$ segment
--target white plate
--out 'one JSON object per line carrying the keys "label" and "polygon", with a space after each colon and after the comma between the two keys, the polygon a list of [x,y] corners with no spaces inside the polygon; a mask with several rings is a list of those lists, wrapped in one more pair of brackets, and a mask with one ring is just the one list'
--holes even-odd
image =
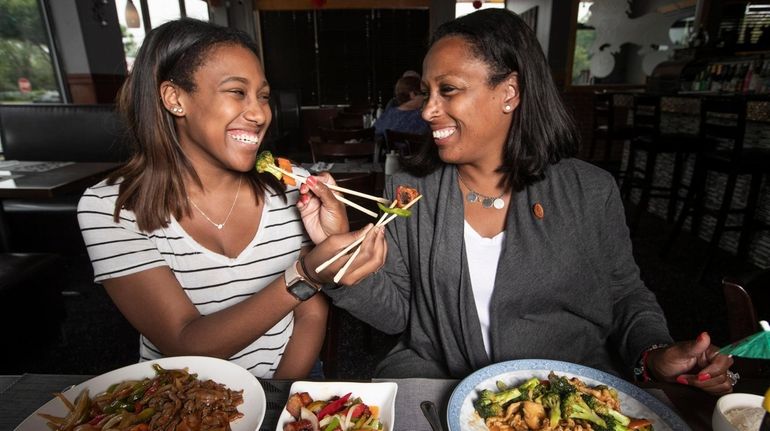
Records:
{"label": "white plate", "polygon": [[[243,390],[243,403],[237,409],[245,415],[231,424],[232,431],[257,431],[261,425],[266,411],[266,401],[264,391],[255,376],[243,368],[227,361],[208,357],[184,356],[180,357],[171,357],[134,364],[103,374],[71,388],[62,393],[72,402],[86,387],[91,397],[106,390],[110,385],[127,380],[133,380],[156,376],[152,365],[157,364],[166,369],[176,369],[187,368],[190,373],[196,373],[199,379],[210,379],[225,385],[232,390]],[[66,416],[67,410],[61,400],[54,398],[24,420],[14,431],[34,431],[47,430],[46,421],[36,413],[45,413],[61,417]]]}
{"label": "white plate", "polygon": [[[315,400],[326,400],[334,396],[342,396],[350,392],[352,397],[359,397],[366,405],[374,405],[380,407],[380,420],[383,424],[384,431],[392,431],[395,419],[395,404],[397,389],[397,384],[393,382],[363,383],[343,382],[321,382],[297,381],[292,384],[289,395],[299,392],[307,392]],[[283,431],[283,426],[287,423],[294,422],[293,418],[284,407],[278,420],[276,431]]]}
{"label": "white plate", "polygon": [[566,362],[550,360],[514,360],[491,365],[477,371],[462,380],[451,395],[447,411],[447,421],[450,431],[488,431],[483,421],[476,413],[472,403],[478,398],[478,391],[485,389],[496,390],[495,381],[500,380],[508,385],[519,384],[532,377],[546,379],[550,371],[569,378],[578,377],[589,385],[603,384],[617,389],[621,405],[621,412],[629,416],[650,419],[656,431],[671,430],[689,431],[690,427],[668,407],[659,400],[643,390],[624,380],[599,370]]}

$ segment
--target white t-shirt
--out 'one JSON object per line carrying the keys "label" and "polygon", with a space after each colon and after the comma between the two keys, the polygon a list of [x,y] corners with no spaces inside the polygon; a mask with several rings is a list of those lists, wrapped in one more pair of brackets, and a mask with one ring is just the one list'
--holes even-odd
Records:
{"label": "white t-shirt", "polygon": [[468,263],[470,279],[477,312],[482,331],[482,337],[487,354],[491,357],[491,347],[489,330],[490,320],[490,307],[498,263],[502,248],[505,232],[501,232],[492,238],[486,238],[479,235],[465,220],[464,225],[464,237],[466,257]]}
{"label": "white t-shirt", "polygon": [[[132,211],[122,210],[119,223],[113,223],[113,213],[118,192],[118,185],[107,185],[104,181],[84,191],[78,207],[78,220],[94,271],[96,282],[135,273],[159,266],[169,266],[188,296],[203,316],[231,306],[258,292],[282,274],[287,267],[297,260],[301,247],[312,244],[305,232],[296,204],[299,194],[296,188],[287,189],[287,203],[277,195],[267,194],[261,220],[255,237],[239,256],[232,258],[208,250],[193,239],[173,217],[167,227],[146,233],[139,230]],[[293,313],[289,313],[261,337],[228,359],[247,369],[258,377],[270,378],[276,370],[293,330]],[[140,360],[149,360],[163,357],[158,349],[142,335],[140,339]]]}

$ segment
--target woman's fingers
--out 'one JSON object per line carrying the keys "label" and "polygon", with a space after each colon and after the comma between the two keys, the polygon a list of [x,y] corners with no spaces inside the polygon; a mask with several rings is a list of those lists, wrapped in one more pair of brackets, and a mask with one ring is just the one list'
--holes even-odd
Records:
{"label": "woman's fingers", "polygon": [[340,281],[340,284],[348,286],[356,284],[362,280],[376,273],[384,264],[387,253],[387,244],[383,227],[374,227],[366,236],[360,246],[360,250],[355,260]]}

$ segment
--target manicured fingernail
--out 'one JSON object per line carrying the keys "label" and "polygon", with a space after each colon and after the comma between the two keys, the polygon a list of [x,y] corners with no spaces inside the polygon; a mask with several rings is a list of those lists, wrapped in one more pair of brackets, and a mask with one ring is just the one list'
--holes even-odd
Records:
{"label": "manicured fingernail", "polygon": [[698,380],[701,381],[705,381],[710,379],[711,377],[709,373],[699,373],[697,377]]}
{"label": "manicured fingernail", "polygon": [[676,378],[676,380],[677,382],[684,385],[688,385],[688,381],[687,380],[684,376],[681,375]]}
{"label": "manicured fingernail", "polygon": [[307,178],[307,182],[309,186],[314,187],[317,185],[318,181],[317,177],[311,176]]}
{"label": "manicured fingernail", "polygon": [[707,334],[706,332],[702,332],[697,338],[697,341],[700,342],[704,340]]}

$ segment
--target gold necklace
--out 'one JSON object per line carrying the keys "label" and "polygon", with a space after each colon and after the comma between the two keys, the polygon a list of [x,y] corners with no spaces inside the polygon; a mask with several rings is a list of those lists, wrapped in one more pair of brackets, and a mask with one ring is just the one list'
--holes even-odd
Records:
{"label": "gold necklace", "polygon": [[188,195],[187,197],[191,204],[203,215],[205,219],[213,225],[219,230],[223,229],[230,217],[232,213],[238,198],[241,184],[243,176],[240,176],[235,198],[227,215],[225,219],[222,223],[216,223],[202,211],[192,199]]}
{"label": "gold necklace", "polygon": [[504,208],[505,204],[504,200],[502,198],[505,192],[496,197],[487,196],[479,193],[475,191],[464,181],[458,170],[457,174],[460,181],[469,191],[466,196],[466,200],[471,203],[480,202],[484,208],[491,208],[500,209]]}

